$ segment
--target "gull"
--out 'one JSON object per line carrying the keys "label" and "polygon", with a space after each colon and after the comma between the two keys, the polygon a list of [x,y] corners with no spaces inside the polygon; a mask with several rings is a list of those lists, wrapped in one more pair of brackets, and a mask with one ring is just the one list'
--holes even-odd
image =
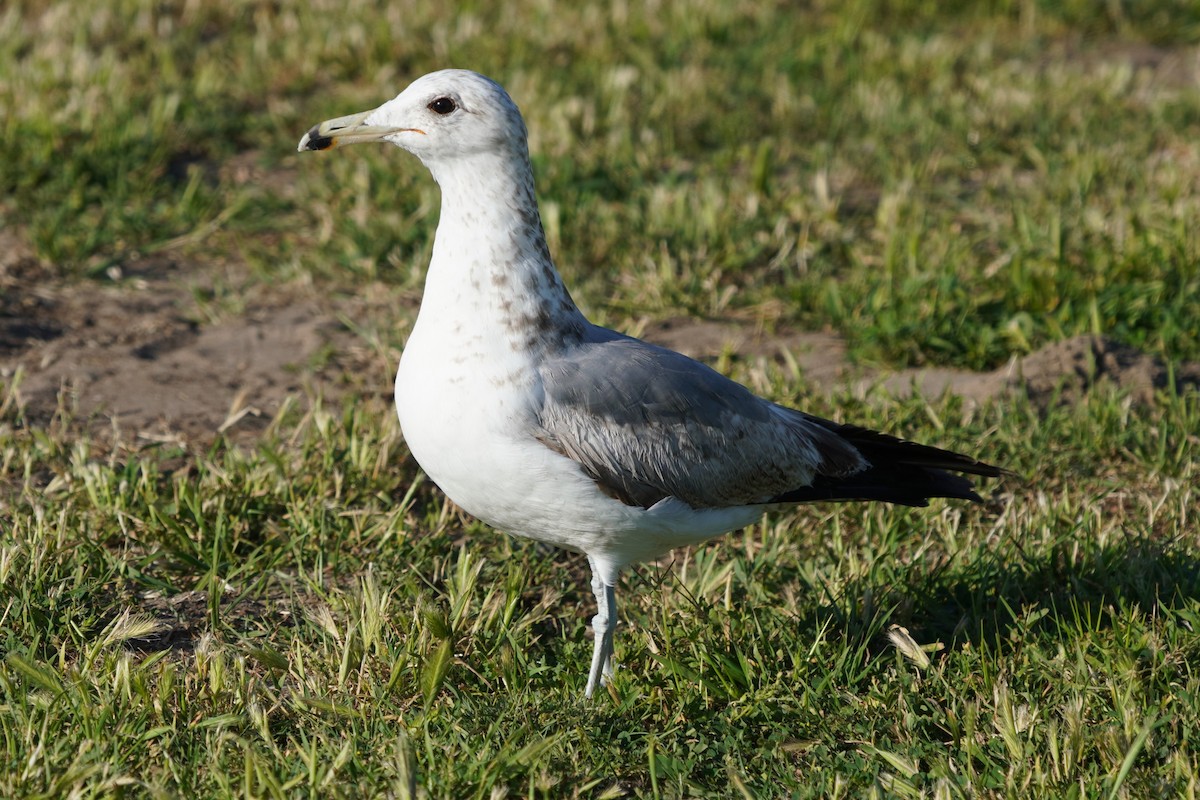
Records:
{"label": "gull", "polygon": [[754,523],[767,510],[812,501],[865,500],[924,507],[932,497],[980,501],[970,480],[954,472],[996,477],[1005,471],[964,455],[821,418],[770,402],[697,360],[590,323],[574,303],[549,254],[536,200],[525,125],[516,104],[499,84],[475,72],[452,69],[426,74],[377,109],[325,121],[311,128],[297,146],[301,152],[366,142],[388,142],[418,157],[441,188],[441,211],[419,313],[400,359],[395,381],[395,404],[403,436],[420,467],[454,503],[496,529],[581,553],[588,558],[596,604],[593,653],[584,697],[612,679],[616,616],[615,589],[622,568]]}

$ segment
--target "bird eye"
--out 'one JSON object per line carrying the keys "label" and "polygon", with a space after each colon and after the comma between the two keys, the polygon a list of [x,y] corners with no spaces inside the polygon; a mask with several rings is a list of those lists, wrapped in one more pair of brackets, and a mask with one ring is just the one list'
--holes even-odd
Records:
{"label": "bird eye", "polygon": [[428,104],[429,109],[440,115],[447,115],[456,110],[457,106],[454,100],[448,97],[439,97]]}

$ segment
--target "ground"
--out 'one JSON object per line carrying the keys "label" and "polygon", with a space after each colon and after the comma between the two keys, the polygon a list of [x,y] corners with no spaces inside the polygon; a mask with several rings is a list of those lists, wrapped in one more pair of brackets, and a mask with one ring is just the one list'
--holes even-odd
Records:
{"label": "ground", "polygon": [[[0,739],[13,769],[0,770],[0,796],[325,797],[1194,797],[1200,794],[1200,479],[1200,339],[1200,5],[1177,0],[972,2],[656,3],[202,3],[137,0],[6,4],[0,47],[0,126],[6,147],[0,194]],[[501,80],[524,111],[549,245],[577,302],[597,322],[690,353],[776,401],[981,457],[1017,475],[978,483],[982,503],[939,501],[919,510],[848,502],[774,511],[750,528],[623,573],[616,682],[606,696],[583,703],[593,606],[584,558],[497,533],[457,511],[419,472],[391,410],[392,375],[420,300],[440,196],[424,168],[392,147],[297,154],[298,138],[317,121],[378,106],[421,73],[449,66],[471,67]]]}
{"label": "ground", "polygon": [[[374,384],[380,393],[391,391],[387,361],[369,356],[370,345],[347,327],[346,320],[371,315],[371,303],[290,286],[272,291],[270,285],[257,285],[238,313],[206,321],[202,298],[216,268],[168,256],[147,258],[124,268],[116,279],[65,281],[14,242],[0,262],[0,377],[22,370],[20,390],[30,420],[47,422],[63,401],[100,433],[114,428],[141,439],[206,442],[218,431],[243,439],[261,431],[288,398],[312,392],[334,400],[348,385]],[[1082,335],[1054,343],[988,373],[944,368],[874,369],[850,362],[844,340],[835,333],[779,330],[766,333],[740,321],[670,318],[642,324],[642,338],[712,363],[724,354],[744,359],[793,359],[807,382],[829,392],[849,386],[864,394],[878,388],[901,396],[913,391],[932,398],[947,392],[978,402],[1015,390],[1025,391],[1038,403],[1076,399],[1099,381],[1127,390],[1143,402],[1168,384],[1169,372],[1159,360],[1105,337]],[[1175,368],[1175,386],[1200,385],[1200,361]],[[375,308],[376,319],[390,318]]]}
{"label": "ground", "polygon": [[339,318],[354,311],[354,301],[324,301],[316,294],[291,289],[253,291],[240,313],[205,322],[198,297],[211,275],[197,264],[152,257],[123,272],[120,281],[62,281],[32,258],[10,260],[0,271],[0,354],[6,376],[21,368],[20,390],[30,420],[45,423],[63,401],[99,432],[113,427],[139,438],[204,442],[220,431],[243,438],[260,431],[288,398],[308,391],[336,396],[345,382],[343,374],[354,371],[361,348]]}

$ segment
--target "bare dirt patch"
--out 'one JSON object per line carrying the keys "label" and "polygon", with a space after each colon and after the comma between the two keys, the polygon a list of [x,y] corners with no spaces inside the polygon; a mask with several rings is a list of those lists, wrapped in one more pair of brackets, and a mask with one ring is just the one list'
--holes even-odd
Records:
{"label": "bare dirt patch", "polygon": [[[1076,402],[1095,387],[1110,387],[1127,392],[1139,403],[1151,403],[1155,391],[1170,388],[1171,372],[1166,365],[1156,358],[1104,336],[1082,335],[1054,343],[991,372],[978,373],[938,368],[905,370],[885,376],[865,379],[898,394],[917,393],[931,398],[949,392],[978,402],[1015,391],[1024,392],[1038,406]],[[1200,363],[1182,364],[1175,374],[1175,389],[1200,385]]]}
{"label": "bare dirt patch", "polygon": [[1047,49],[1043,62],[1047,67],[1059,63],[1073,64],[1090,71],[1105,68],[1125,68],[1151,85],[1172,89],[1188,89],[1200,84],[1200,49],[1193,46],[1163,45],[1118,39],[1096,41],[1083,37],[1069,37]]}
{"label": "bare dirt patch", "polygon": [[[1155,390],[1168,388],[1172,373],[1160,360],[1103,336],[1077,336],[1051,345],[990,372],[974,372],[944,368],[930,368],[883,371],[854,366],[847,358],[845,341],[833,333],[787,332],[768,335],[738,323],[672,319],[647,326],[644,338],[708,362],[728,353],[745,358],[767,358],[782,362],[793,361],[811,384],[832,390],[850,385],[862,394],[878,388],[903,397],[914,393],[931,398],[949,393],[982,402],[1014,391],[1023,391],[1038,405],[1078,400],[1094,387],[1106,385],[1129,391],[1138,402],[1150,402]],[[1175,387],[1200,386],[1200,362],[1180,365],[1174,372]]]}
{"label": "bare dirt patch", "polygon": [[[237,312],[223,312],[212,319],[200,301],[208,275],[203,266],[163,256],[133,264],[119,283],[67,282],[14,245],[0,259],[0,378],[22,371],[20,390],[29,424],[46,424],[63,402],[95,431],[120,430],[124,436],[202,444],[219,432],[246,440],[261,431],[289,396],[317,393],[333,398],[345,390],[390,392],[391,354],[377,352],[341,321],[373,316],[390,325],[395,321],[368,300],[330,298],[308,288],[254,286]],[[1079,337],[1056,343],[988,374],[937,368],[880,373],[850,364],[843,339],[832,333],[762,331],[741,323],[669,319],[647,325],[644,337],[708,362],[727,355],[793,363],[813,386],[936,396],[949,392],[980,402],[1011,391],[1025,391],[1039,404],[1075,401],[1094,386],[1106,383],[1129,391],[1142,402],[1167,385],[1171,373],[1156,359],[1103,337]],[[1200,364],[1183,364],[1174,371],[1177,386],[1200,385]]]}
{"label": "bare dirt patch", "polygon": [[237,313],[215,312],[201,303],[210,270],[197,264],[164,258],[137,264],[117,284],[89,281],[72,283],[56,280],[52,273],[28,259],[0,266],[0,378],[22,372],[19,389],[29,424],[46,424],[63,404],[96,431],[119,430],[126,437],[204,443],[220,431],[238,438],[250,438],[265,427],[288,397],[306,393],[334,396],[355,383],[364,362],[373,360],[361,339],[340,320],[357,317],[356,301],[329,298],[291,286],[265,292],[261,286],[248,293]]}

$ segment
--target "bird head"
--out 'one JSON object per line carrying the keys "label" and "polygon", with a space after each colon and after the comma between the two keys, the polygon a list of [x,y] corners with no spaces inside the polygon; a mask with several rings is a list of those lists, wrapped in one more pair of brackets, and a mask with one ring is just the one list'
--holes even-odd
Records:
{"label": "bird head", "polygon": [[435,172],[439,162],[464,159],[478,153],[526,155],[526,130],[517,106],[502,87],[485,76],[470,71],[453,69],[430,73],[416,80],[394,98],[375,109],[325,121],[313,126],[300,141],[298,151],[321,150],[362,142],[385,141],[411,152]]}

